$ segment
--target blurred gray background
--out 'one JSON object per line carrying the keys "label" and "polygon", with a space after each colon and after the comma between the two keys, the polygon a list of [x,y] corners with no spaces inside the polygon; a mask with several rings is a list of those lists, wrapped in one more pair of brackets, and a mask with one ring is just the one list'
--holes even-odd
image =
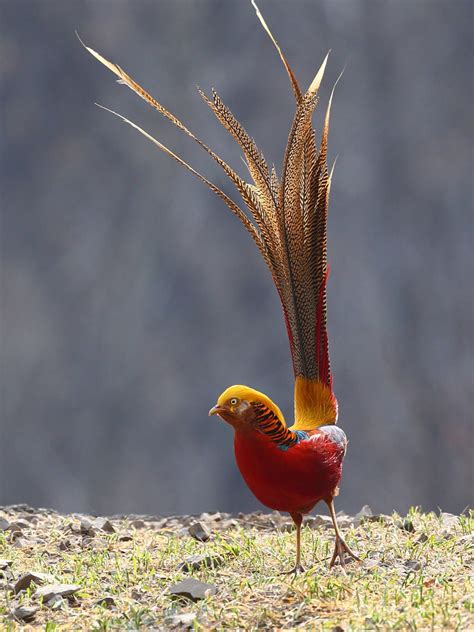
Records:
{"label": "blurred gray background", "polygon": [[[0,504],[26,502],[67,511],[159,513],[190,513],[208,510],[247,511],[258,507],[234,465],[231,430],[206,412],[227,385],[243,382],[266,392],[291,418],[293,386],[287,339],[275,290],[253,243],[221,201],[136,132],[94,105],[96,101],[128,116],[194,164],[227,192],[233,191],[220,170],[189,140],[129,91],[81,47],[74,33],[125,69],[243,174],[240,152],[198,96],[195,87],[215,88],[279,169],[295,106],[285,71],[247,0],[32,1],[0,0],[1,155],[1,331]],[[328,49],[333,49],[315,122],[318,127],[334,79],[347,66],[334,98],[329,156],[339,156],[331,194],[329,318],[334,387],[340,404],[340,423],[351,439],[338,506],[351,513],[367,502],[377,511],[406,510],[412,504],[458,512],[471,502],[473,441],[472,285],[472,1],[260,0],[260,7],[302,83],[307,87]]]}

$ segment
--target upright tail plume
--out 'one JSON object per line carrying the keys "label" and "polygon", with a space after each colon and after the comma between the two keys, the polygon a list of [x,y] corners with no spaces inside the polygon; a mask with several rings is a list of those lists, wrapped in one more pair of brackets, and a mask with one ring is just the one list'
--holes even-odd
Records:
{"label": "upright tail plume", "polygon": [[253,140],[213,89],[210,96],[198,91],[218,120],[238,144],[244,156],[252,181],[248,182],[243,179],[185,125],[152,97],[121,68],[85,45],[88,51],[119,78],[119,82],[126,85],[194,141],[221,167],[235,186],[246,208],[246,212],[221,190],[185,161],[134,123],[117,113],[110,111],[144,135],[163,151],[196,176],[221,198],[242,223],[256,244],[270,271],[282,304],[290,344],[293,367],[296,380],[295,395],[296,428],[306,429],[325,423],[335,423],[337,416],[337,403],[333,394],[328,344],[326,290],[329,271],[327,257],[327,228],[328,204],[333,168],[329,171],[327,164],[327,146],[332,94],[329,100],[319,144],[312,123],[312,116],[318,101],[318,93],[327,62],[327,55],[307,90],[303,93],[288,62],[254,1],[252,0],[257,16],[275,46],[287,72],[296,99],[296,111],[289,133],[280,179],[269,165]]}

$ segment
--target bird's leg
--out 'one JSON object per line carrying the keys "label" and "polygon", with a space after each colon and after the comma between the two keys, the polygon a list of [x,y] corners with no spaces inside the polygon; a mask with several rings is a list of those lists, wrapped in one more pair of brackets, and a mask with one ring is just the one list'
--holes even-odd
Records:
{"label": "bird's leg", "polygon": [[343,538],[339,530],[333,500],[332,498],[326,501],[330,512],[336,536],[334,552],[329,565],[329,569],[333,567],[338,557],[342,568],[346,567],[345,566],[344,553],[346,553],[356,561],[361,561],[361,559],[352,551]]}
{"label": "bird's leg", "polygon": [[305,570],[301,563],[301,527],[303,515],[299,513],[290,513],[296,527],[296,562],[295,567],[288,571],[282,572],[282,574],[297,574],[305,571]]}

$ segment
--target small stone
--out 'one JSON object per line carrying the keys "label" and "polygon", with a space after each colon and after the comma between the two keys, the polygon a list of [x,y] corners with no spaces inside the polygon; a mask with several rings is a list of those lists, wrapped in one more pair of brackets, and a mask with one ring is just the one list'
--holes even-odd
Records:
{"label": "small stone", "polygon": [[410,559],[412,560],[408,560],[405,564],[406,568],[410,571],[416,571],[420,570],[422,566],[420,562],[418,560]]}
{"label": "small stone", "polygon": [[170,593],[177,597],[183,597],[191,600],[195,602],[205,598],[210,595],[215,595],[217,591],[216,585],[214,585],[199,581],[193,578],[189,578],[170,587]]}
{"label": "small stone", "polygon": [[106,595],[101,598],[95,601],[95,605],[98,605],[109,608],[115,606],[116,604],[114,597],[113,597],[109,595]]}
{"label": "small stone", "polygon": [[76,584],[50,584],[37,589],[33,596],[35,598],[42,598],[45,603],[49,601],[55,596],[64,597],[68,597],[79,591],[81,587]]}
{"label": "small stone", "polygon": [[222,564],[225,560],[219,555],[193,555],[186,558],[183,562],[179,564],[178,569],[184,572],[189,572],[193,570],[199,570],[203,568],[216,568]]}
{"label": "small stone", "polygon": [[9,527],[8,532],[10,535],[10,541],[16,544],[16,546],[22,546],[21,542],[16,542],[19,541],[24,540],[24,538],[22,538],[23,534],[22,530],[12,526],[14,525],[10,525],[10,529]]}
{"label": "small stone", "polygon": [[9,529],[10,525],[9,521],[4,518],[0,517],[0,531],[5,531]]}
{"label": "small stone", "polygon": [[384,551],[382,550],[377,550],[373,549],[368,551],[367,556],[371,558],[377,558],[379,559],[383,557],[384,555]]}
{"label": "small stone", "polygon": [[206,521],[213,521],[217,522],[222,520],[222,516],[220,512],[215,512],[211,514],[206,512],[201,514],[200,519]]}
{"label": "small stone", "polygon": [[92,523],[92,522],[87,519],[82,519],[80,523],[80,532],[81,534],[86,536],[93,537],[95,534],[95,529]]}
{"label": "small stone", "polygon": [[384,514],[375,514],[371,516],[365,516],[360,519],[359,524],[361,525],[365,523],[375,523],[386,524],[390,523],[390,517]]}
{"label": "small stone", "polygon": [[355,515],[354,519],[354,523],[357,525],[361,523],[364,519],[368,518],[373,517],[373,513],[369,505],[364,505],[359,512]]}
{"label": "small stone", "polygon": [[174,531],[173,535],[174,535],[179,538],[185,537],[189,536],[189,531],[187,527],[182,527]]}
{"label": "small stone", "polygon": [[61,540],[58,547],[61,551],[65,551],[71,549],[72,545],[71,541],[69,539],[68,539]]}
{"label": "small stone", "polygon": [[367,568],[374,568],[381,565],[381,563],[379,559],[366,559],[368,560],[364,560],[364,567]]}
{"label": "small stone", "polygon": [[10,566],[11,566],[12,562],[12,560],[6,559],[0,559],[0,570],[4,570]]}
{"label": "small stone", "polygon": [[118,539],[121,542],[133,541],[133,536],[130,534],[125,533],[125,534],[120,535]]}
{"label": "small stone", "polygon": [[33,582],[38,586],[48,581],[52,581],[52,576],[45,573],[29,571],[22,575],[16,582],[13,589],[14,593],[17,594],[21,591],[28,589]]}
{"label": "small stone", "polygon": [[32,620],[35,616],[39,609],[38,607],[19,606],[13,611],[13,615],[16,619],[24,621],[28,621]]}
{"label": "small stone", "polygon": [[55,594],[52,598],[46,601],[44,601],[44,605],[49,608],[53,610],[57,610],[66,605],[66,602],[64,598],[59,595]]}
{"label": "small stone", "polygon": [[34,508],[24,503],[20,503],[18,504],[9,505],[8,508],[9,510],[17,512],[34,513],[37,511],[41,512],[46,511],[51,511],[40,508],[37,510]]}
{"label": "small stone", "polygon": [[94,541],[94,536],[92,535],[88,536],[83,536],[81,541],[80,542],[81,547],[84,548],[86,548],[91,547]]}
{"label": "small stone", "polygon": [[112,523],[108,519],[99,517],[94,520],[91,525],[93,529],[104,532],[109,533],[114,533],[116,532],[115,528]]}
{"label": "small stone", "polygon": [[188,527],[188,533],[194,538],[199,541],[204,542],[210,539],[210,533],[206,526],[201,524],[200,522],[196,522]]}
{"label": "small stone", "polygon": [[459,520],[458,516],[446,512],[442,512],[440,515],[440,519],[443,526],[449,528],[455,527],[459,522]]}
{"label": "small stone", "polygon": [[31,524],[27,521],[24,519],[18,519],[16,520],[10,524],[10,530],[20,530],[20,531],[27,528],[31,528]]}
{"label": "small stone", "polygon": [[304,520],[303,524],[313,529],[320,527],[328,528],[332,526],[332,519],[328,516],[322,515],[318,515],[311,516]]}
{"label": "small stone", "polygon": [[235,528],[238,524],[236,520],[234,519],[226,519],[221,523],[221,527],[223,530],[228,529]]}
{"label": "small stone", "polygon": [[344,632],[344,628],[338,625],[337,625],[333,627],[331,632]]}
{"label": "small stone", "polygon": [[133,589],[131,593],[131,598],[139,602],[141,601],[143,597],[141,592],[139,590]]}
{"label": "small stone", "polygon": [[196,614],[191,612],[187,613],[175,614],[165,618],[165,624],[170,627],[178,627],[189,628],[193,627],[193,623],[196,618]]}
{"label": "small stone", "polygon": [[146,523],[142,520],[140,519],[136,519],[138,520],[133,520],[130,525],[136,529],[142,529],[146,527]]}
{"label": "small stone", "polygon": [[428,539],[428,535],[425,533],[421,533],[415,541],[414,545],[415,544],[421,544],[427,541]]}
{"label": "small stone", "polygon": [[21,515],[20,519],[28,522],[33,524],[37,524],[38,522],[38,520],[37,516],[33,515],[29,515],[27,514],[22,516]]}

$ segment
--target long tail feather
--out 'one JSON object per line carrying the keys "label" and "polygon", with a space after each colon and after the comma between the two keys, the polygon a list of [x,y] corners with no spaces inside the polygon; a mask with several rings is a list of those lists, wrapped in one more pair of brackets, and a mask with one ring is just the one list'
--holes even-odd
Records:
{"label": "long tail feather", "polygon": [[135,129],[153,143],[162,151],[194,175],[211,189],[217,196],[221,198],[241,222],[252,237],[264,258],[267,259],[267,252],[266,247],[261,237],[253,225],[239,206],[220,189],[180,157],[137,125],[122,115],[104,106],[97,104],[98,107],[114,115]]}
{"label": "long tail feather", "polygon": [[274,45],[281,59],[286,70],[292,86],[297,102],[299,102],[302,96],[300,87],[296,78],[292,70],[277,41],[274,37],[258,7],[255,0],[251,0],[253,6],[256,12],[256,14],[264,29],[267,33],[269,37]]}
{"label": "long tail feather", "polygon": [[245,181],[186,126],[132,79],[123,69],[84,44],[89,53],[116,75],[121,83],[126,85],[194,141],[220,166],[235,186],[248,210],[248,214],[219,188],[185,161],[137,125],[121,115],[109,110],[143,135],[165,153],[198,178],[220,197],[241,222],[254,240],[271,273],[282,304],[290,345],[295,378],[295,428],[310,429],[323,423],[335,423],[337,418],[337,403],[333,393],[328,347],[326,293],[328,274],[327,249],[327,214],[330,188],[334,165],[329,174],[327,164],[327,144],[333,88],[326,113],[319,148],[316,143],[312,120],[327,62],[327,54],[306,93],[302,93],[292,69],[257,6],[252,0],[257,16],[279,54],[288,75],[297,103],[296,112],[289,134],[280,181],[274,167],[270,168],[256,144],[213,89],[211,99],[199,90],[202,97],[222,125],[231,135],[242,151],[253,183]]}

